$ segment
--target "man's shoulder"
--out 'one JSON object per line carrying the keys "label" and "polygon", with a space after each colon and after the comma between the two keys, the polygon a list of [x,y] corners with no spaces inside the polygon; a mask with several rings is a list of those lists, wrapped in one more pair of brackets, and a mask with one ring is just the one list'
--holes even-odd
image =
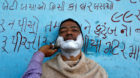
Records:
{"label": "man's shoulder", "polygon": [[86,58],[86,62],[89,69],[96,69],[100,71],[98,72],[100,72],[107,76],[107,73],[103,67],[93,60],[92,60],[88,58]]}
{"label": "man's shoulder", "polygon": [[86,57],[84,53],[82,53],[84,60],[85,58],[85,63],[86,63],[88,67],[92,67],[98,65],[98,63],[97,63],[93,60],[89,58]]}
{"label": "man's shoulder", "polygon": [[90,59],[86,57],[85,60],[86,63],[88,67],[92,68],[93,67],[99,64],[97,63],[93,60]]}
{"label": "man's shoulder", "polygon": [[104,68],[96,62],[94,60],[87,58],[86,59],[86,63],[89,68],[97,68],[101,70],[104,70]]}

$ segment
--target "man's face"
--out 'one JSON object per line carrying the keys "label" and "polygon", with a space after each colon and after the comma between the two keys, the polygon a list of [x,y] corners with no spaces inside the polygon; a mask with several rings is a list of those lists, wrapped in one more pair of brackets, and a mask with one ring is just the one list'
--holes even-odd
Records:
{"label": "man's face", "polygon": [[60,29],[59,34],[61,36],[64,38],[64,41],[69,40],[76,40],[77,36],[81,33],[80,30],[80,29],[76,23],[72,21],[67,21],[63,23]]}

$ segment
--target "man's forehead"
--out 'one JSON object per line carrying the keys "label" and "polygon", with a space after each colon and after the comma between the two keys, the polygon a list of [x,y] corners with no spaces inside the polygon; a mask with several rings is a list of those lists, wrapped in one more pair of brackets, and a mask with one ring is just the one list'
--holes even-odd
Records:
{"label": "man's forehead", "polygon": [[78,28],[79,30],[79,27],[77,26],[61,26],[61,29],[66,28]]}
{"label": "man's forehead", "polygon": [[71,21],[66,21],[61,25],[64,26],[78,26],[75,22]]}
{"label": "man's forehead", "polygon": [[68,28],[66,27],[75,28],[79,28],[79,27],[75,22],[71,21],[65,21],[61,26],[60,28]]}

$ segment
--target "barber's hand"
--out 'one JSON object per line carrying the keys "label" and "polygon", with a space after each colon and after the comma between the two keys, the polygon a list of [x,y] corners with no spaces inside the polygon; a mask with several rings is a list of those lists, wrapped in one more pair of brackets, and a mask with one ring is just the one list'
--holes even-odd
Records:
{"label": "barber's hand", "polygon": [[45,57],[49,57],[52,56],[56,51],[57,53],[57,49],[52,49],[53,47],[53,45],[44,45],[46,46],[42,46],[39,50],[41,52],[45,54]]}

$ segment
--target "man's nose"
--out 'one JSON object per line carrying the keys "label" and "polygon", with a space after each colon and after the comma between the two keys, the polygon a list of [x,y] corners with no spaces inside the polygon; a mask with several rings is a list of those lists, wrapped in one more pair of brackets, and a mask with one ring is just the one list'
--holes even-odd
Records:
{"label": "man's nose", "polygon": [[67,30],[67,34],[72,34],[72,31],[71,30]]}

